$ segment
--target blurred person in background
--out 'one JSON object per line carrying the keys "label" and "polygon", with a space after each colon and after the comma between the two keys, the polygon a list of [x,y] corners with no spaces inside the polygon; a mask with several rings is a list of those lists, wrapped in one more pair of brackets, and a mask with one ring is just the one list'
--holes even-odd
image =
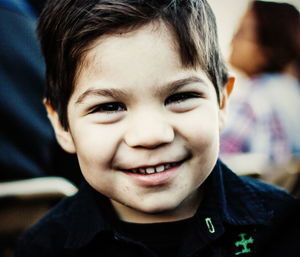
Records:
{"label": "blurred person in background", "polygon": [[[249,163],[253,165],[253,170],[273,165],[284,165],[294,158],[299,158],[300,148],[300,87],[299,83],[300,73],[300,23],[299,12],[294,6],[284,3],[252,1],[249,6],[239,25],[238,29],[232,40],[232,47],[229,59],[231,66],[247,76],[246,83],[242,84],[231,100],[227,126],[221,136],[221,157],[230,164],[233,159],[237,169],[243,170],[243,164],[249,169]],[[261,158],[251,158],[255,156]],[[234,158],[236,156],[241,158]]]}
{"label": "blurred person in background", "polygon": [[[41,191],[41,187],[35,188],[31,182],[30,187],[32,195],[28,194],[28,186],[17,184],[21,182],[30,183],[32,178],[38,178],[45,177],[46,182],[43,187],[56,188],[61,189],[63,184],[57,185],[57,181],[51,186],[47,177],[56,176],[66,179],[77,186],[81,181],[81,175],[76,157],[63,151],[56,141],[53,131],[42,103],[45,77],[44,76],[45,65],[40,50],[36,35],[36,22],[45,0],[0,0],[0,114],[1,118],[0,141],[0,257],[12,257],[15,245],[19,236],[58,201],[63,195],[62,191],[52,189],[54,193],[48,195]],[[19,195],[22,190],[27,191],[26,197]]]}
{"label": "blurred person in background", "polygon": [[0,33],[1,37],[0,44],[0,111],[1,119],[0,142],[0,181],[11,181],[15,180],[46,176],[61,176],[67,178],[75,184],[79,184],[81,180],[79,168],[75,156],[67,155],[56,142],[54,135],[42,103],[43,95],[44,73],[44,61],[41,55],[35,32],[37,18],[45,1],[41,0],[37,1],[13,0],[0,0]]}

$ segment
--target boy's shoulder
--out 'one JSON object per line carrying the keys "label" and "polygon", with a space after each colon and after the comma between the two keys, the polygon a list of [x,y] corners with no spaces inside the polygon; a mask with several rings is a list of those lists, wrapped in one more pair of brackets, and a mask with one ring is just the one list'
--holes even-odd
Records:
{"label": "boy's shoulder", "polygon": [[28,230],[24,234],[20,240],[17,249],[16,256],[37,256],[41,254],[45,254],[42,256],[53,256],[57,254],[56,249],[62,249],[65,243],[68,236],[68,229],[71,225],[71,209],[73,209],[77,196],[75,195],[66,198],[62,200],[51,210],[44,216],[34,225]]}
{"label": "boy's shoulder", "polygon": [[243,207],[249,207],[250,210],[255,205],[259,207],[258,209],[264,209],[266,213],[273,213],[273,215],[277,215],[276,213],[281,211],[286,205],[295,201],[295,198],[291,195],[285,190],[275,185],[266,182],[256,178],[252,178],[247,176],[239,176],[232,171],[225,165],[221,162],[224,179],[224,186],[226,189],[227,197],[231,203],[235,204],[242,204]]}
{"label": "boy's shoulder", "polygon": [[[104,219],[98,205],[101,200],[95,199],[93,190],[85,181],[80,187],[77,193],[73,196],[67,197],[62,200],[23,235],[19,242],[15,256],[31,256],[29,257],[42,256],[64,256],[66,254],[63,249],[68,249],[80,247],[90,240],[96,233],[107,229]],[[99,204],[103,206],[106,199],[102,199],[102,203]]]}
{"label": "boy's shoulder", "polygon": [[240,180],[248,187],[252,190],[256,191],[259,195],[260,194],[268,199],[273,200],[271,199],[278,200],[283,200],[290,199],[294,198],[284,189],[280,187],[258,179],[245,176],[239,176]]}
{"label": "boy's shoulder", "polygon": [[260,179],[254,178],[248,176],[238,175],[221,161],[218,161],[219,164],[223,173],[224,181],[227,187],[228,185],[229,184],[234,183],[238,183],[252,191],[252,190],[260,194],[266,195],[265,194],[270,197],[291,198],[291,196],[287,191],[280,187],[269,183]]}

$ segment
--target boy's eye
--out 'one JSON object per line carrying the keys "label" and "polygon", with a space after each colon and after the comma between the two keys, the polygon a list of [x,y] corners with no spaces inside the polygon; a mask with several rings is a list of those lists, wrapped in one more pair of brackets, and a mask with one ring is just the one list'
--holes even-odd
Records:
{"label": "boy's eye", "polygon": [[126,108],[124,104],[117,102],[110,102],[112,103],[108,103],[100,104],[91,109],[90,114],[92,113],[101,112],[107,113],[116,112],[126,111]]}
{"label": "boy's eye", "polygon": [[177,93],[170,96],[165,100],[165,104],[167,105],[170,104],[179,103],[192,98],[196,98],[200,97],[198,93],[190,92],[184,92],[182,93]]}

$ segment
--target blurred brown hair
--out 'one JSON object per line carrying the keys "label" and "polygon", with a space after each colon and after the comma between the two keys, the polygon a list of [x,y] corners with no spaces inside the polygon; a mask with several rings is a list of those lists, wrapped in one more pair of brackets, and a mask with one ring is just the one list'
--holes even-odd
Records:
{"label": "blurred brown hair", "polygon": [[292,5],[285,3],[280,3],[260,1],[253,1],[250,8],[256,18],[257,30],[257,37],[258,43],[262,46],[267,62],[262,69],[261,72],[282,72],[288,64],[293,63],[295,65],[298,78],[300,80],[300,20],[299,11]]}

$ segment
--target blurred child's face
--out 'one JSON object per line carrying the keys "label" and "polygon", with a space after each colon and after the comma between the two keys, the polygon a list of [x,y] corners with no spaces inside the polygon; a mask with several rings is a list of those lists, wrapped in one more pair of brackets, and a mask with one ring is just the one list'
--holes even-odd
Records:
{"label": "blurred child's face", "polygon": [[171,35],[164,25],[159,26],[147,25],[133,32],[109,36],[100,39],[87,53],[84,66],[79,74],[74,92],[68,105],[69,131],[62,132],[59,140],[65,150],[77,153],[83,175],[90,185],[110,199],[121,219],[136,222],[145,222],[180,219],[192,216],[200,203],[201,193],[198,189],[213,169],[217,159],[219,147],[219,131],[222,121],[223,109],[219,107],[214,87],[202,70],[182,67],[180,58]]}
{"label": "blurred child's face", "polygon": [[262,46],[258,43],[257,32],[257,27],[255,14],[250,10],[248,10],[242,19],[239,28],[232,41],[232,47],[229,59],[229,61],[233,66],[241,71],[250,77],[259,74],[259,73],[266,62],[266,58]]}

